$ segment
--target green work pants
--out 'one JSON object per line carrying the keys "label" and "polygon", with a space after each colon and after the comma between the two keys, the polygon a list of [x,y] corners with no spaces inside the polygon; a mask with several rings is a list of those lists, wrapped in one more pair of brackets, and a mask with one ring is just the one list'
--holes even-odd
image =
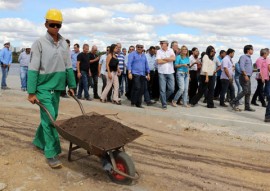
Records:
{"label": "green work pants", "polygon": [[[36,134],[33,143],[34,145],[43,150],[46,158],[51,158],[56,156],[61,153],[61,150],[59,136],[57,131],[54,127],[47,114],[41,107],[40,110],[41,122],[36,132]],[[51,91],[45,90],[41,92],[37,92],[36,95],[41,104],[43,104],[47,109],[55,121],[58,115],[58,111],[61,91]]]}

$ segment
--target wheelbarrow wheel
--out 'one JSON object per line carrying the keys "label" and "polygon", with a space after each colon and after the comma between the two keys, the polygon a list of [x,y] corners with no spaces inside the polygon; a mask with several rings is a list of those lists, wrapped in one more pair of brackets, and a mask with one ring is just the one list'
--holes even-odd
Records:
{"label": "wheelbarrow wheel", "polygon": [[[113,154],[118,170],[123,172],[130,176],[132,176],[134,177],[136,172],[134,164],[132,160],[125,152],[121,151],[114,151]],[[108,172],[108,175],[112,181],[118,184],[126,185],[130,185],[132,183],[132,179],[126,177],[115,172]]]}

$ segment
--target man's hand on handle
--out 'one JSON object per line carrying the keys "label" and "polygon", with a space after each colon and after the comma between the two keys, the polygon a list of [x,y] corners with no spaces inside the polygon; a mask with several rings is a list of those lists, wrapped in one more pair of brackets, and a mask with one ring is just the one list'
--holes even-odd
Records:
{"label": "man's hand on handle", "polygon": [[39,102],[39,101],[36,96],[35,94],[29,94],[28,97],[28,101],[32,103],[33,104],[37,103],[35,102]]}

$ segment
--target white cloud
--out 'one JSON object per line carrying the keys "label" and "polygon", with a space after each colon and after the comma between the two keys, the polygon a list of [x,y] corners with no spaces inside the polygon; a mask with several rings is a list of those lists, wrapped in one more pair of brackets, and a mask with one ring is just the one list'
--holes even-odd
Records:
{"label": "white cloud", "polygon": [[106,5],[118,4],[127,3],[131,2],[131,0],[112,0],[114,1],[110,0],[78,0],[76,1],[83,2],[92,3]]}
{"label": "white cloud", "polygon": [[267,21],[270,16],[270,10],[259,6],[242,6],[240,7],[228,8],[224,9],[207,11],[199,12],[182,12],[174,15],[173,17],[176,23],[182,26],[196,28],[204,31],[209,33],[213,33],[218,35],[231,36],[250,36],[254,35],[266,38],[270,38],[269,33],[270,27],[267,23]]}
{"label": "white cloud", "polygon": [[145,23],[143,24],[158,25],[165,25],[169,23],[169,16],[165,15],[166,14],[154,15],[146,14],[143,14],[139,15],[135,15],[134,20],[138,22]]}
{"label": "white cloud", "polygon": [[126,4],[118,4],[102,6],[102,8],[114,11],[122,12],[126,13],[143,14],[151,13],[155,10],[154,9],[152,6],[148,6],[142,3],[130,3]]}
{"label": "white cloud", "polygon": [[88,23],[99,22],[103,20],[104,19],[111,17],[113,13],[106,10],[94,7],[84,7],[80,8],[75,8],[65,9],[62,11],[64,20],[64,23],[74,23],[79,22]]}
{"label": "white cloud", "polygon": [[16,8],[20,6],[22,2],[22,0],[0,0],[0,9],[12,9]]}

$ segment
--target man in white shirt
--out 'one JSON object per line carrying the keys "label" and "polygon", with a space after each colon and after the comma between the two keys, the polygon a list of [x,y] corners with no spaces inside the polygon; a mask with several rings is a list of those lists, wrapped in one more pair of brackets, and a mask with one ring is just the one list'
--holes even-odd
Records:
{"label": "man in white shirt", "polygon": [[228,107],[225,103],[225,95],[227,92],[228,88],[230,88],[230,98],[233,99],[235,98],[235,91],[233,83],[233,64],[232,59],[234,56],[234,52],[236,52],[232,49],[228,49],[227,54],[223,59],[222,61],[221,70],[222,72],[220,78],[222,86],[221,84],[221,86],[220,101],[220,106],[224,107]]}
{"label": "man in white shirt", "polygon": [[24,52],[21,53],[18,59],[18,60],[20,64],[20,71],[21,85],[21,89],[22,91],[26,91],[27,89],[27,80],[28,66],[30,62],[30,56],[31,48],[26,48]]}
{"label": "man in white shirt", "polygon": [[[156,59],[158,64],[159,81],[160,93],[160,97],[162,105],[162,107],[165,111],[167,108],[167,100],[174,91],[175,84],[174,75],[174,67],[173,63],[175,60],[175,55],[174,51],[170,48],[168,48],[169,43],[167,42],[169,41],[160,41],[161,49],[157,51]],[[167,90],[166,92],[166,88],[167,86]]]}
{"label": "man in white shirt", "polygon": [[[106,54],[104,54],[100,57],[98,71],[98,75],[102,80],[103,84],[101,94],[105,88],[107,84],[106,71],[106,62],[107,56],[110,50],[110,46],[109,45],[106,49]],[[108,94],[107,97],[107,101],[111,102],[111,99],[112,89],[111,89]]]}

